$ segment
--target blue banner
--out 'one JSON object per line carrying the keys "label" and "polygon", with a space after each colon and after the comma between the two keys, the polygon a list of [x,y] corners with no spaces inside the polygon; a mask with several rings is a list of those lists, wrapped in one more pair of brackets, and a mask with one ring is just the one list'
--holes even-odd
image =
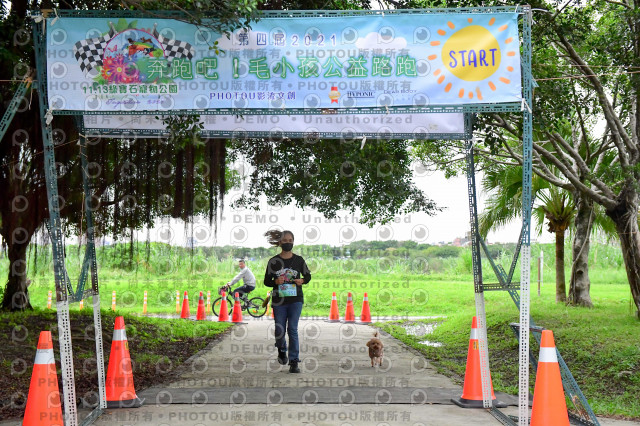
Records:
{"label": "blue banner", "polygon": [[246,31],[236,31],[228,38],[205,28],[170,19],[123,19],[66,17],[47,19],[47,64],[49,109],[56,110],[111,112],[225,109],[230,108],[266,109],[389,107],[521,102],[521,73],[517,13],[400,13],[367,16],[320,16],[263,18]]}

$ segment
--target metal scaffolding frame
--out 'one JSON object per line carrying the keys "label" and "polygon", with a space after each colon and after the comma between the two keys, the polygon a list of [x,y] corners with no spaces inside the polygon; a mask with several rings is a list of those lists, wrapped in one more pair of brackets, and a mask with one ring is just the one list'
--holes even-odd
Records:
{"label": "metal scaffolding frame", "polygon": [[[529,307],[530,301],[530,258],[532,143],[532,90],[534,83],[531,73],[531,6],[501,6],[464,8],[379,11],[296,11],[264,12],[267,17],[296,17],[307,16],[322,17],[425,13],[487,13],[506,12],[517,13],[521,18],[522,77],[523,103],[446,105],[415,107],[389,107],[337,109],[332,114],[382,113],[465,113],[466,130],[464,135],[436,135],[443,138],[466,140],[468,189],[472,243],[475,300],[479,331],[483,404],[501,423],[515,425],[514,419],[492,407],[484,296],[484,291],[507,290],[520,311],[519,323],[514,328],[519,339],[519,416],[516,420],[520,426],[528,425],[529,390],[530,328],[538,339],[539,330],[531,327]],[[488,254],[486,245],[479,236],[473,149],[470,120],[475,113],[497,113],[502,112],[523,112],[523,224],[516,252],[508,274],[487,255],[499,279],[499,284],[484,284],[482,279],[481,248]],[[47,110],[46,29],[47,11],[37,11],[31,16],[46,18],[34,22],[33,29],[36,57],[39,100],[45,160],[45,168],[50,216],[48,225],[53,253],[65,411],[67,425],[78,425],[75,403],[75,389],[69,315],[69,305],[92,296],[93,304],[100,401],[98,406],[82,424],[91,424],[106,409],[105,384],[98,281],[93,226],[90,207],[91,187],[87,173],[87,154],[85,136],[81,134],[80,145],[87,228],[87,246],[78,285],[74,289],[67,275],[63,252],[51,122],[54,115],[110,114],[106,112]],[[301,108],[295,110],[267,109],[201,109],[154,112],[112,112],[118,115],[186,115],[228,114],[245,115],[301,114],[319,114],[317,109]],[[57,10],[56,19],[68,17],[143,17],[145,12],[133,11],[81,11]],[[574,394],[587,407],[593,421],[585,424],[598,424],[588,404],[562,360],[563,382],[573,399]],[[521,278],[519,286],[511,281],[521,251]],[[184,17],[181,12],[164,11],[155,15],[167,18]],[[91,271],[91,290],[84,289],[89,270]],[[152,135],[144,130],[138,136],[143,137]],[[110,135],[123,136],[116,131],[109,130]],[[132,130],[126,130],[126,137],[131,136]],[[326,133],[325,137],[341,137]],[[207,136],[230,136],[211,134]],[[83,129],[81,121],[78,128]]]}

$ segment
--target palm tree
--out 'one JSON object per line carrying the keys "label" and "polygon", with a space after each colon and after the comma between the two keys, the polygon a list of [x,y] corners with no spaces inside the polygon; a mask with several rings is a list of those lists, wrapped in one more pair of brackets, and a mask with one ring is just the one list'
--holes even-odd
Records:
{"label": "palm tree", "polygon": [[[556,275],[556,302],[566,302],[565,269],[564,260],[565,234],[573,220],[576,210],[569,193],[560,188],[552,186],[537,193],[540,204],[534,208],[537,217],[542,212],[548,221],[548,231],[555,234],[555,253]],[[541,225],[544,222],[540,220],[537,222]]]}
{"label": "palm tree", "polygon": [[[548,222],[548,231],[555,234],[556,256],[556,302],[566,302],[566,291],[564,267],[564,248],[565,232],[571,224],[575,210],[571,201],[570,195],[564,190],[554,187],[548,182],[533,174],[532,181],[532,199],[535,203],[532,212],[532,217],[538,222],[537,231],[540,235],[545,218]],[[482,181],[482,186],[484,191],[489,194],[484,211],[479,216],[479,231],[484,238],[491,229],[499,228],[511,222],[521,215],[522,209],[522,167],[496,167],[485,171]]]}

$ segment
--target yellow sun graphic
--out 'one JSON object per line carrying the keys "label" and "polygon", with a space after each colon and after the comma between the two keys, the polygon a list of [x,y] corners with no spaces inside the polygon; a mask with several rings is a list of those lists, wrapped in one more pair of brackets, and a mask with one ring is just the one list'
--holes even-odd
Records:
{"label": "yellow sun graphic", "polygon": [[[513,36],[504,37],[509,24],[495,27],[496,17],[487,17],[477,18],[467,18],[467,24],[458,28],[451,21],[447,22],[447,28],[437,30],[438,37],[429,44],[434,47],[443,45],[439,55],[443,65],[433,72],[438,84],[445,84],[443,92],[456,94],[460,98],[467,96],[471,100],[475,96],[479,100],[483,100],[483,90],[497,91],[497,84],[511,85],[511,80],[508,74],[514,71],[514,61],[516,54],[517,42],[512,49],[510,45],[514,40]],[[426,58],[432,61],[438,58],[438,54],[431,54]],[[474,19],[479,22],[474,23]]]}

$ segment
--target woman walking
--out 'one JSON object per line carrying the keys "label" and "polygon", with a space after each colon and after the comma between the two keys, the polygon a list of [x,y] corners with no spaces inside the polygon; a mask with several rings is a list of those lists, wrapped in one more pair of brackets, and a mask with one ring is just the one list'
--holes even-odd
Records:
{"label": "woman walking", "polygon": [[[299,352],[298,324],[303,304],[303,291],[302,286],[308,283],[311,279],[311,275],[304,259],[292,252],[294,239],[292,231],[282,231],[272,230],[265,233],[269,243],[274,246],[279,246],[282,252],[271,258],[268,262],[264,280],[264,285],[273,288],[271,301],[275,320],[275,345],[278,349],[278,362],[282,365],[289,363],[291,373],[300,373],[299,365]],[[289,337],[288,347],[285,337],[285,330]]]}

